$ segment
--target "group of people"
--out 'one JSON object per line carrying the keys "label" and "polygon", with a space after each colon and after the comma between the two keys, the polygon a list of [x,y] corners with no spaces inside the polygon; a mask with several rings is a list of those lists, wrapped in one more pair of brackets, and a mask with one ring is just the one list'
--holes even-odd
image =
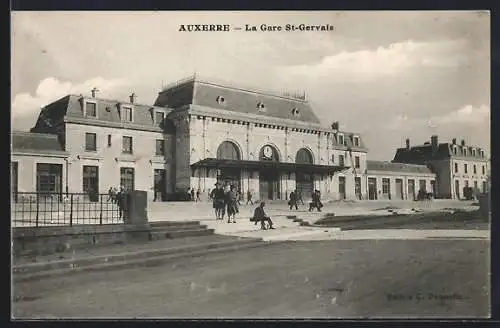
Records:
{"label": "group of people", "polygon": [[189,192],[189,196],[190,194],[191,201],[195,201],[196,202],[201,201],[201,192],[200,188],[195,192],[194,188],[190,188],[192,189]]}
{"label": "group of people", "polygon": [[217,182],[215,187],[210,193],[210,198],[213,202],[213,207],[215,212],[216,220],[224,220],[227,211],[228,223],[236,223],[235,218],[236,214],[239,213],[239,194],[234,185],[230,186],[228,191],[225,191],[221,183]]}
{"label": "group of people", "polygon": [[110,201],[113,203],[117,204],[119,211],[119,218],[122,218],[124,212],[126,208],[126,191],[124,187],[122,186],[118,189],[114,187],[110,187],[108,191],[108,201]]}
{"label": "group of people", "polygon": [[[232,184],[227,191],[223,188],[222,184],[218,182],[210,193],[210,198],[213,202],[213,206],[215,213],[216,220],[223,220],[227,213],[228,223],[236,223],[235,217],[239,212],[240,198],[241,200],[240,194]],[[264,210],[265,202],[261,202],[257,208],[255,208],[253,217],[249,219],[257,225],[260,221],[262,230],[270,229],[274,229],[272,220],[266,214]],[[249,202],[253,205],[250,192],[248,192],[247,205]]]}
{"label": "group of people", "polygon": [[[320,213],[323,206],[323,205],[321,201],[321,194],[319,190],[314,190],[314,191],[311,196],[312,200],[309,204],[309,211],[312,211],[315,207]],[[300,201],[303,206],[304,204],[301,193],[295,190],[291,192],[289,196],[289,200],[288,204],[291,211],[292,210],[294,206],[297,211],[298,209],[298,202]]]}

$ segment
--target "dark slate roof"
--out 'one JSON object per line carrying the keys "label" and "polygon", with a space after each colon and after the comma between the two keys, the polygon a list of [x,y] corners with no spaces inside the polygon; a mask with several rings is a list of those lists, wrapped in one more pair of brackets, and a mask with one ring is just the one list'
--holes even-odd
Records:
{"label": "dark slate roof", "polygon": [[[163,123],[159,125],[154,122],[154,110],[157,109],[165,112],[165,118],[173,109],[163,108],[158,108],[154,106],[124,102],[106,99],[87,97],[80,95],[68,95],[44,107],[41,112],[33,131],[47,131],[51,127],[63,122],[65,117],[71,119],[77,119],[79,122],[91,124],[103,124],[107,123],[114,124],[118,124],[122,127],[147,128],[151,129],[158,128],[163,129],[165,133],[174,133],[174,125],[167,117]],[[84,116],[84,101],[95,101],[97,104],[97,118]],[[120,106],[128,106],[133,108],[133,123],[122,122],[119,110]]]}
{"label": "dark slate roof", "polygon": [[[321,124],[308,102],[304,100],[286,96],[275,95],[270,93],[241,88],[208,81],[194,77],[167,88],[160,92],[155,103],[156,106],[165,106],[177,108],[190,104],[220,109],[235,112],[260,115],[309,123]],[[263,104],[265,109],[264,111],[259,111],[258,106],[259,102]],[[223,103],[218,102],[219,97],[223,97],[224,101]],[[294,112],[299,114],[294,116]]]}
{"label": "dark slate roof", "polygon": [[[410,147],[410,149],[402,148],[397,149],[393,162],[404,163],[424,163],[431,160],[441,160],[451,158],[470,159],[474,158],[476,160],[487,160],[486,157],[481,157],[478,151],[475,156],[471,156],[471,149],[481,150],[480,147],[466,145],[462,146],[458,144],[448,143],[440,143],[438,146],[437,152],[433,152],[431,144],[427,144]],[[467,156],[461,155],[461,151],[463,148],[467,148],[468,154]],[[453,150],[453,146],[457,147],[457,155],[454,154]]]}
{"label": "dark slate roof", "polygon": [[428,167],[424,165],[420,165],[399,163],[394,163],[383,161],[379,161],[367,160],[367,172],[374,171],[379,171],[396,172],[428,174],[432,174],[432,171]]}
{"label": "dark slate roof", "polygon": [[21,151],[25,151],[43,153],[64,152],[64,149],[57,135],[53,134],[12,131],[12,152]]}
{"label": "dark slate roof", "polygon": [[[358,149],[362,149],[366,150],[367,148],[360,134],[354,133],[353,132],[339,131],[339,133],[343,134],[344,138],[344,147],[346,148],[350,148],[354,150]],[[342,149],[342,146],[339,142],[339,138],[337,134],[337,138],[334,138],[335,145],[333,146],[337,147],[341,147]],[[354,144],[354,136],[357,136],[359,139],[359,146],[355,147]]]}

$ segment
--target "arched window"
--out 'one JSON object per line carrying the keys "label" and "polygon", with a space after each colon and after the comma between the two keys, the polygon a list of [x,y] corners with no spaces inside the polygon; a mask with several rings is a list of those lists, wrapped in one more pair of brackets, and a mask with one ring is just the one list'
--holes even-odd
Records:
{"label": "arched window", "polygon": [[313,157],[311,153],[308,149],[302,148],[297,152],[295,162],[299,164],[313,164]]}
{"label": "arched window", "polygon": [[240,153],[237,146],[232,142],[228,141],[223,141],[219,146],[217,150],[217,159],[238,160],[242,159],[241,158]]}

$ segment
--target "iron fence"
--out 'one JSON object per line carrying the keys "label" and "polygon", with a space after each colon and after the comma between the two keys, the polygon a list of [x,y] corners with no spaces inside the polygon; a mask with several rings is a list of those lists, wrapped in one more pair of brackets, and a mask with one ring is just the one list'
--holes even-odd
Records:
{"label": "iron fence", "polygon": [[116,224],[123,223],[123,214],[125,207],[125,202],[115,197],[111,197],[107,194],[98,194],[90,195],[83,193],[48,193],[26,192],[18,192],[13,198],[11,202],[11,219],[13,227],[32,226],[32,227],[55,226],[69,226],[87,224]]}

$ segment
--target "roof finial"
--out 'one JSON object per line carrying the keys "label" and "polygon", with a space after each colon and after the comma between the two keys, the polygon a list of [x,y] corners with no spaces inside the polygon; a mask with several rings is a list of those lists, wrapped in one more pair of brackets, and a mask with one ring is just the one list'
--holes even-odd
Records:
{"label": "roof finial", "polygon": [[97,92],[99,92],[99,90],[95,87],[91,90],[92,98],[95,98]]}

